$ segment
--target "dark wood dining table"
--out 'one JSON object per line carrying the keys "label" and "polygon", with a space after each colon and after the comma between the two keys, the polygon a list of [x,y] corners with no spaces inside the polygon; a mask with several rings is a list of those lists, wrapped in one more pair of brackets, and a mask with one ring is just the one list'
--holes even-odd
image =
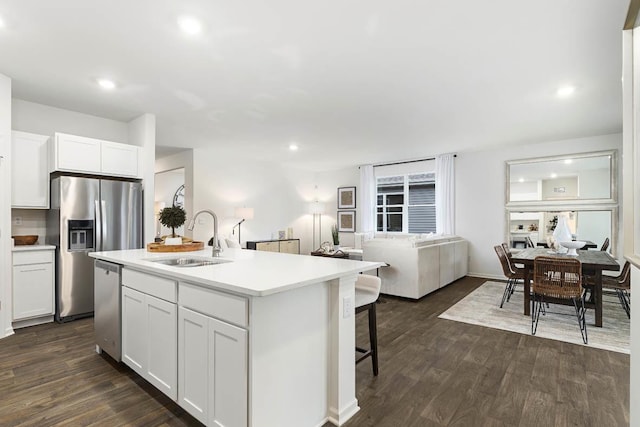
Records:
{"label": "dark wood dining table", "polygon": [[[602,271],[620,271],[620,266],[612,256],[605,251],[597,251],[579,250],[577,257],[573,256],[570,258],[576,258],[581,262],[583,275],[590,275],[593,279],[594,288],[590,300],[585,303],[586,308],[595,308],[595,326],[602,327]],[[512,263],[524,265],[525,272],[524,285],[524,315],[530,315],[530,285],[533,274],[534,261],[537,256],[566,257],[568,255],[556,254],[547,248],[528,248],[514,253],[511,259]]]}
{"label": "dark wood dining table", "polygon": [[[591,241],[587,240],[583,240],[585,243],[586,244],[582,247],[585,249],[594,249],[598,248],[598,245],[595,243]],[[548,246],[546,242],[537,242],[537,246],[541,247],[548,248]]]}

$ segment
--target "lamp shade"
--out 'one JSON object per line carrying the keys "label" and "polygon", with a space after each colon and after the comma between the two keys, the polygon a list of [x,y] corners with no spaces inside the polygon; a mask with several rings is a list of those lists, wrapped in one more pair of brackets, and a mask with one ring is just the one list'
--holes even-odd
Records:
{"label": "lamp shade", "polygon": [[165,202],[161,201],[155,201],[154,204],[154,211],[156,215],[159,215],[160,211],[162,211],[166,206]]}
{"label": "lamp shade", "polygon": [[253,219],[254,217],[254,209],[252,208],[243,207],[241,208],[235,208],[235,217],[241,219]]}
{"label": "lamp shade", "polygon": [[310,203],[309,204],[309,213],[314,214],[320,214],[324,213],[325,209],[325,208],[324,204],[316,200]]}

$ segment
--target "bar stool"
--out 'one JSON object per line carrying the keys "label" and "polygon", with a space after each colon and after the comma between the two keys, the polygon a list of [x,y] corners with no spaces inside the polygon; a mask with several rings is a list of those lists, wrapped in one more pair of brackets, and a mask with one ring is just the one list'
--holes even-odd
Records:
{"label": "bar stool", "polygon": [[355,310],[356,314],[366,310],[368,314],[370,349],[364,349],[356,346],[356,351],[362,355],[356,360],[356,364],[371,356],[374,377],[378,375],[378,360],[377,337],[376,306],[376,302],[379,296],[381,285],[381,280],[379,277],[363,274],[359,274],[355,284]]}

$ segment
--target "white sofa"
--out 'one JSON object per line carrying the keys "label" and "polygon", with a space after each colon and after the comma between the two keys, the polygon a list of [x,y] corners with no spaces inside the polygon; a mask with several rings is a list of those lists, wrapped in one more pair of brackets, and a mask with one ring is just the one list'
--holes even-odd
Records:
{"label": "white sofa", "polygon": [[363,260],[370,261],[386,262],[390,266],[379,268],[379,274],[382,280],[381,293],[391,295],[415,299],[420,298],[466,275],[468,271],[468,252],[467,241],[457,236],[411,235],[406,234],[398,235],[383,235],[377,234],[374,238],[362,241]]}

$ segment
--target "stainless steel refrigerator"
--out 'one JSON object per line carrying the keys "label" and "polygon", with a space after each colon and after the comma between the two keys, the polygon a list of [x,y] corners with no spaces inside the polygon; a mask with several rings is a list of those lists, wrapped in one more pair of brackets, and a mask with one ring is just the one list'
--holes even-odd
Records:
{"label": "stainless steel refrigerator", "polygon": [[94,260],[88,256],[88,252],[141,248],[143,243],[142,224],[142,183],[134,182],[72,176],[59,176],[51,179],[50,208],[48,212],[46,242],[56,246],[56,321],[62,322],[92,315],[94,311]]}

